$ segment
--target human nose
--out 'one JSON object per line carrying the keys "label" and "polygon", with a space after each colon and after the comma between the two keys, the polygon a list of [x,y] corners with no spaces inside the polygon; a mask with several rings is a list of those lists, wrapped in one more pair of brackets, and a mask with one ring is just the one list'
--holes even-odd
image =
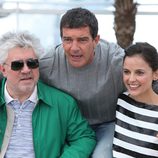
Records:
{"label": "human nose", "polygon": [[74,50],[78,50],[79,49],[79,45],[77,41],[75,40],[73,40],[71,44],[71,49]]}
{"label": "human nose", "polygon": [[129,76],[129,81],[131,81],[131,82],[136,80],[136,76],[135,75],[131,73]]}
{"label": "human nose", "polygon": [[21,68],[21,72],[26,73],[31,71],[32,70],[28,67],[26,62],[24,62],[24,65],[22,69]]}

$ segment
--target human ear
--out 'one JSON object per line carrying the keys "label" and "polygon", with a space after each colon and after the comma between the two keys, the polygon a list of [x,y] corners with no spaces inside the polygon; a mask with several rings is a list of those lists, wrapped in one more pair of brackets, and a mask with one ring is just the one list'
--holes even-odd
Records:
{"label": "human ear", "polygon": [[94,39],[94,49],[98,43],[100,39],[100,35],[97,35]]}
{"label": "human ear", "polygon": [[154,73],[153,78],[154,81],[158,81],[158,71],[157,69]]}
{"label": "human ear", "polygon": [[6,74],[5,72],[6,72],[4,65],[0,64],[0,71],[3,75],[5,78]]}

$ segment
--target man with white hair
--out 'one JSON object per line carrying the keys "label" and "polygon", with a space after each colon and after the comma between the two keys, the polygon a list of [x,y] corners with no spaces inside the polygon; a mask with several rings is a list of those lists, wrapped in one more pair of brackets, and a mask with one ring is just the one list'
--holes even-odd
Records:
{"label": "man with white hair", "polygon": [[39,81],[39,64],[38,60],[43,52],[39,40],[32,35],[24,32],[18,33],[10,33],[10,32],[3,35],[0,39],[0,70],[4,77],[0,86],[0,158],[55,158],[59,157],[64,158],[88,158],[92,151],[95,145],[95,137],[94,133],[89,126],[86,120],[82,116],[77,106],[75,101],[72,97],[65,93],[52,87],[50,87]]}

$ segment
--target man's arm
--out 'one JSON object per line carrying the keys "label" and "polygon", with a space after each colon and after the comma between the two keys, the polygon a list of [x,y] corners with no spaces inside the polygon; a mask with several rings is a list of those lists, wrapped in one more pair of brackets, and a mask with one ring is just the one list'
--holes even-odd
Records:
{"label": "man's arm", "polygon": [[92,152],[95,146],[96,142],[95,138],[95,134],[88,124],[88,123],[82,116],[76,104],[77,103],[73,103],[76,105],[69,111],[68,128],[67,135],[67,140],[68,144],[66,145],[65,145],[61,158],[88,158]]}

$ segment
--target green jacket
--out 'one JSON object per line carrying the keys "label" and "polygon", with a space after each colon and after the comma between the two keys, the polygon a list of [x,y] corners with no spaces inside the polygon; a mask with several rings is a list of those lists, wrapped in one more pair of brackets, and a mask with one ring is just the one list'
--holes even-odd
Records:
{"label": "green jacket", "polygon": [[[33,136],[33,140],[35,153],[35,157],[38,158],[88,158],[94,148],[96,143],[94,133],[89,126],[86,120],[82,117],[74,99],[70,96],[59,90],[48,86],[39,81],[37,86],[38,88],[38,96],[39,100],[33,112],[32,116]],[[4,85],[5,81],[4,79],[0,91],[0,141],[1,153],[3,149],[2,147],[5,143],[6,129],[9,129],[7,125],[8,121],[7,116],[8,110],[7,110],[4,98]],[[10,117],[13,115],[9,115]]]}

